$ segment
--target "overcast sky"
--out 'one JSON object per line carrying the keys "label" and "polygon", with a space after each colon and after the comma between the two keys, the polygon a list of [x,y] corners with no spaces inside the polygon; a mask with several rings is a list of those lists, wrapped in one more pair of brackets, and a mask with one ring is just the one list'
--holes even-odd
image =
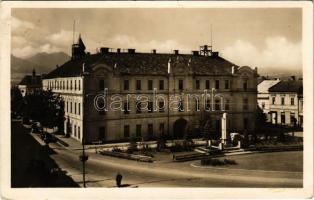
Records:
{"label": "overcast sky", "polygon": [[48,53],[62,51],[70,55],[70,51],[73,38],[73,23],[76,19],[75,39],[80,32],[88,51],[95,53],[97,47],[103,46],[115,48],[134,48],[141,52],[149,52],[153,49],[157,49],[157,52],[170,52],[174,49],[178,49],[184,53],[188,53],[192,50],[198,50],[200,45],[211,43],[211,34],[210,27],[212,23],[212,38],[214,51],[219,51],[221,56],[239,65],[246,65],[263,69],[272,68],[297,69],[301,70],[302,66],[302,9],[283,9],[214,9],[210,8],[204,9],[134,9],[12,9],[12,54],[19,57],[25,58],[40,52]]}

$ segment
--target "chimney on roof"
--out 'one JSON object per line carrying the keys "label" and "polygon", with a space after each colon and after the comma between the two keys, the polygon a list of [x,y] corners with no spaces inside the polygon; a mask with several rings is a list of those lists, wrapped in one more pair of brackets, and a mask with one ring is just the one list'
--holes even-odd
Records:
{"label": "chimney on roof", "polygon": [[103,54],[105,54],[109,52],[109,48],[107,47],[101,47],[100,49],[100,53]]}
{"label": "chimney on roof", "polygon": [[36,72],[34,68],[33,67],[32,76],[35,77],[36,76]]}
{"label": "chimney on roof", "polygon": [[128,53],[131,54],[135,54],[135,49],[128,49]]}
{"label": "chimney on roof", "polygon": [[192,51],[192,53],[194,56],[198,56],[199,54],[199,52],[197,51]]}
{"label": "chimney on roof", "polygon": [[173,51],[175,55],[178,55],[179,54],[179,50],[175,50]]}
{"label": "chimney on roof", "polygon": [[156,49],[152,49],[152,54],[156,54]]}
{"label": "chimney on roof", "polygon": [[59,65],[57,63],[56,68],[59,68]]}
{"label": "chimney on roof", "polygon": [[119,48],[117,48],[117,53],[121,53],[121,49]]}
{"label": "chimney on roof", "polygon": [[212,57],[218,57],[219,56],[219,52],[212,52]]}

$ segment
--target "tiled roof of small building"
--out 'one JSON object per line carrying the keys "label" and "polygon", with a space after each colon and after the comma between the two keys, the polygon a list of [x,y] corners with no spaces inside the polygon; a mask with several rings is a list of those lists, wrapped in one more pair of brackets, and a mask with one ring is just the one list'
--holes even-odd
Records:
{"label": "tiled roof of small building", "polygon": [[19,84],[20,85],[24,85],[41,86],[42,82],[42,76],[40,75],[36,75],[34,76],[30,75],[26,75],[21,81]]}
{"label": "tiled roof of small building", "polygon": [[298,80],[299,81],[293,80],[289,80],[285,81],[281,81],[275,85],[270,88],[269,89],[270,92],[292,92],[300,94],[304,93],[303,92],[303,82]]}
{"label": "tiled roof of small building", "polygon": [[268,93],[269,88],[270,88],[279,82],[280,82],[279,78],[278,80],[264,80],[260,83],[259,83],[257,87],[258,91],[258,93]]}
{"label": "tiled roof of small building", "polygon": [[90,68],[98,64],[104,64],[111,67],[122,74],[141,74],[146,75],[150,74],[167,75],[168,67],[169,58],[171,61],[171,65],[172,71],[177,66],[181,65],[190,67],[192,72],[197,75],[227,75],[231,74],[231,67],[234,66],[237,70],[238,66],[218,56],[213,57],[197,56],[185,54],[181,54],[177,55],[173,54],[163,54],[141,53],[115,53],[107,52],[109,53],[87,55],[83,58],[78,60],[70,60],[54,70],[45,76],[45,79],[60,77],[71,77],[80,76],[82,72],[83,64],[84,63],[86,71],[90,71]]}

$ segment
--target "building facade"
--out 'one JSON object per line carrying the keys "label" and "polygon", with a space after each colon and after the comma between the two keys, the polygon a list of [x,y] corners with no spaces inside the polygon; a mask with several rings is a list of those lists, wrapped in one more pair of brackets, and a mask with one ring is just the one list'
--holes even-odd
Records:
{"label": "building facade", "polygon": [[302,81],[292,80],[285,81],[281,81],[269,89],[270,96],[269,99],[269,113],[271,117],[271,122],[274,124],[278,124],[290,126],[298,126],[303,127],[303,85]]}
{"label": "building facade", "polygon": [[38,91],[41,91],[42,89],[42,76],[40,75],[36,75],[36,72],[34,68],[31,75],[26,75],[21,81],[18,85],[18,89],[19,89],[23,97],[28,94],[32,94]]}
{"label": "building facade", "polygon": [[259,107],[267,117],[267,121],[269,122],[271,121],[271,117],[269,113],[270,111],[270,97],[269,88],[270,88],[280,82],[279,78],[274,80],[264,80],[257,85],[258,94],[257,95],[257,102]]}
{"label": "building facade", "polygon": [[255,114],[257,104],[257,70],[246,66],[240,67],[220,57],[217,52],[211,52],[206,45],[199,51],[195,51],[191,54],[181,54],[176,49],[173,54],[158,54],[155,49],[150,53],[137,53],[134,48],[124,51],[120,49],[114,50],[107,48],[100,48],[100,52],[93,54],[85,53],[85,46],[80,37],[78,43],[72,46],[72,59],[48,74],[43,81],[43,87],[61,95],[65,102],[65,132],[78,140],[82,141],[83,135],[86,142],[94,142],[98,141],[107,142],[128,139],[132,137],[154,138],[163,135],[171,135],[178,139],[205,130],[210,134],[220,134],[222,113],[227,112],[227,132],[254,132]]}

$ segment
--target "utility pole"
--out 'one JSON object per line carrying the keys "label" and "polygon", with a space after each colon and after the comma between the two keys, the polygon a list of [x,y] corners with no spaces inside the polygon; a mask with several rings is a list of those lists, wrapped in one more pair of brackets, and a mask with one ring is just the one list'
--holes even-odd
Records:
{"label": "utility pole", "polygon": [[82,155],[79,156],[79,158],[82,163],[82,170],[83,186],[85,189],[86,185],[85,174],[86,174],[85,170],[85,166],[87,159],[88,161],[88,157],[85,153],[85,122],[85,110],[86,104],[85,106],[86,100],[86,95],[85,72],[85,63],[83,64],[82,81],[82,90],[83,100],[82,104],[83,108],[83,115],[82,122],[83,126],[82,131]]}
{"label": "utility pole", "polygon": [[213,48],[212,35],[212,23],[210,26],[210,33],[211,31],[210,35],[211,39],[210,37],[211,41],[210,45],[213,50]]}
{"label": "utility pole", "polygon": [[167,125],[168,131],[168,138],[170,135],[170,81],[171,65],[171,57],[168,62],[167,80],[168,95],[167,99],[168,111],[167,113],[168,117],[168,121],[167,119],[168,123],[167,122],[168,127]]}
{"label": "utility pole", "polygon": [[73,43],[71,44],[74,44],[75,32],[75,21],[74,19],[73,28]]}

